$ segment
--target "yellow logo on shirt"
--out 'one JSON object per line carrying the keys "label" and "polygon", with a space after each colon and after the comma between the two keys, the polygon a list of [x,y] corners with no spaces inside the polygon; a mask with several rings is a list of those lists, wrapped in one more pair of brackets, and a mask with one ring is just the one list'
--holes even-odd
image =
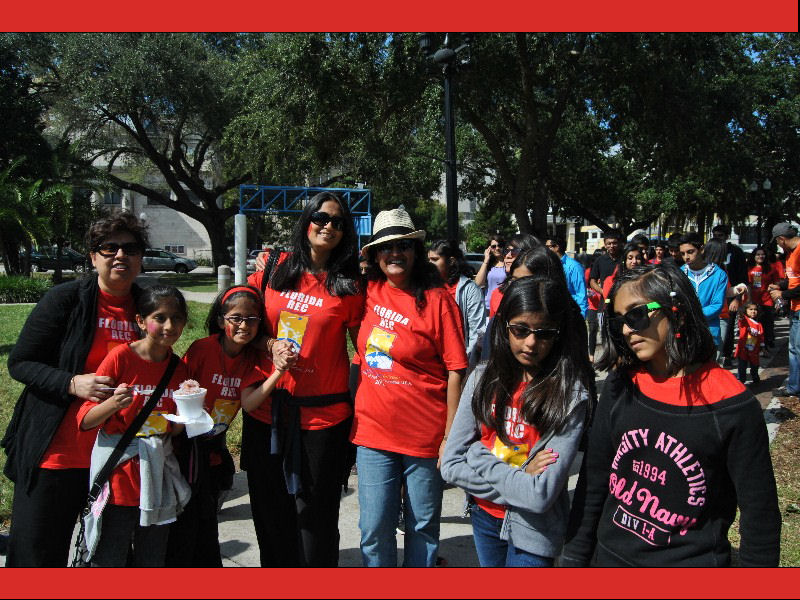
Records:
{"label": "yellow logo on shirt", "polygon": [[496,437],[492,453],[498,458],[504,462],[518,468],[527,460],[529,451],[528,444],[516,444],[512,446],[506,446],[499,437]]}
{"label": "yellow logo on shirt", "polygon": [[148,436],[164,434],[168,431],[168,422],[163,415],[168,413],[153,411],[149,416],[136,435],[138,437],[148,437]]}
{"label": "yellow logo on shirt", "polygon": [[281,339],[290,341],[294,348],[295,352],[299,354],[302,346],[303,339],[308,323],[310,317],[306,315],[300,315],[286,311],[281,311],[278,327],[277,339]]}
{"label": "yellow logo on shirt", "polygon": [[240,405],[240,400],[221,398],[215,400],[211,415],[215,424],[220,424],[230,425],[238,410]]}
{"label": "yellow logo on shirt", "polygon": [[366,342],[365,353],[365,357],[368,365],[373,368],[384,370],[392,370],[393,360],[390,352],[397,334],[388,332],[374,326]]}

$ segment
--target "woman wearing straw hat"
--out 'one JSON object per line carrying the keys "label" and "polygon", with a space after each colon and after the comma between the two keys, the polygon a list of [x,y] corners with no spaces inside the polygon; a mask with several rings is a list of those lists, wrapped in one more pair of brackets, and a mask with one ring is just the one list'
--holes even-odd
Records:
{"label": "woman wearing straw hat", "polygon": [[444,287],[434,266],[429,263],[423,244],[425,231],[415,229],[407,212],[401,208],[381,212],[377,216],[370,241],[362,250],[368,256],[366,309],[358,337],[357,351],[360,364],[360,383],[356,396],[352,440],[357,446],[357,459],[362,556],[365,566],[397,566],[397,552],[395,531],[402,485],[406,515],[404,567],[434,566],[437,556],[443,483],[437,466],[458,404],[463,374],[467,363],[458,307]]}

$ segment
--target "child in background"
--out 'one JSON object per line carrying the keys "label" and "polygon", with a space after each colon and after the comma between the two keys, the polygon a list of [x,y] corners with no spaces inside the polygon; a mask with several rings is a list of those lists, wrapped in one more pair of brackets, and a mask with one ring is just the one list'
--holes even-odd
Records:
{"label": "child in background", "polygon": [[[163,415],[176,413],[173,392],[190,376],[184,364],[178,364],[157,404],[128,447],[121,462],[112,472],[107,487],[107,501],[100,516],[94,509],[87,518],[87,545],[92,567],[125,567],[133,540],[132,567],[164,567],[169,530],[168,524],[174,520],[188,501],[191,491],[181,474],[172,449],[171,436],[183,430],[183,425],[170,423]],[[77,416],[84,430],[100,427],[92,454],[90,478],[100,470],[119,439],[140,411],[166,371],[172,354],[172,346],[179,339],[187,320],[187,307],[181,292],[172,286],[153,286],[142,291],[137,301],[136,323],[145,334],[144,339],[115,347],[98,367],[97,374],[110,377],[119,383],[111,397],[100,403],[85,401]]]}
{"label": "child in background", "polygon": [[570,527],[560,564],[566,566],[635,567],[719,567],[731,564],[731,546],[727,534],[740,508],[739,563],[748,567],[777,567],[779,559],[781,519],[764,415],[758,400],[730,373],[713,362],[716,348],[698,299],[689,280],[672,267],[648,266],[636,268],[622,275],[612,289],[603,330],[604,353],[597,368],[609,371],[589,435],[589,442],[573,502]]}
{"label": "child in background", "polygon": [[208,434],[190,439],[182,435],[175,439],[175,452],[184,475],[192,487],[192,498],[185,510],[171,527],[166,567],[223,567],[219,546],[217,513],[222,492],[231,488],[235,466],[226,444],[226,431],[240,410],[242,382],[256,367],[266,360],[266,355],[255,348],[253,342],[266,334],[264,323],[264,301],[257,288],[249,286],[234,286],[220,293],[212,304],[206,324],[209,335],[194,342],[189,348],[183,358],[191,377],[207,390],[204,407],[214,420],[214,429]]}
{"label": "child in background", "polygon": [[738,360],[738,380],[745,383],[747,367],[750,366],[752,383],[757,384],[761,382],[758,373],[759,365],[759,354],[764,338],[764,328],[758,321],[759,312],[757,303],[750,302],[746,305],[744,313],[739,315],[738,323],[739,331],[737,346],[735,352],[735,356]]}

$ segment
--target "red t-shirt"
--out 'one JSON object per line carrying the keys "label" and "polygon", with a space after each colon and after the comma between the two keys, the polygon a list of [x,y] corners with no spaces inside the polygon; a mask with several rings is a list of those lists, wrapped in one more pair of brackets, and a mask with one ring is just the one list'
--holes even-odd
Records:
{"label": "red t-shirt", "polygon": [[[291,341],[299,355],[298,361],[280,381],[279,386],[295,396],[315,396],[349,392],[349,358],[346,341],[347,330],[360,324],[364,308],[364,295],[331,296],[325,287],[325,276],[305,273],[301,277],[295,290],[277,291],[267,287],[265,293],[268,333],[274,337]],[[327,428],[342,422],[352,414],[350,402],[342,402],[322,407],[300,407],[301,428],[312,430]],[[256,411],[251,411],[250,415],[264,422],[270,423],[271,400],[267,399]],[[256,272],[247,281],[260,289],[263,272]]]}
{"label": "red t-shirt", "polygon": [[[800,285],[800,244],[791,252],[786,261],[786,276],[788,279],[788,289],[792,289]],[[795,311],[800,310],[800,299],[791,299],[790,310]]]}
{"label": "red t-shirt", "polygon": [[[97,369],[97,374],[111,376],[118,384],[125,383],[135,389],[133,402],[107,419],[102,428],[107,434],[122,434],[133,421],[148,399],[141,392],[151,391],[157,386],[169,363],[168,359],[155,363],[142,358],[126,344],[112,350]],[[184,363],[179,362],[164,392],[148,418],[138,432],[136,436],[147,436],[165,434],[171,430],[171,423],[162,416],[165,414],[176,414],[176,407],[172,395],[182,382],[189,378],[189,372]],[[123,463],[114,469],[109,480],[110,488],[109,503],[121,506],[139,506],[140,489],[139,456]],[[80,408],[78,414],[80,423],[91,408],[97,406],[96,402],[86,401]],[[91,430],[96,434],[97,429]]]}
{"label": "red t-shirt", "polygon": [[228,427],[241,408],[241,390],[245,380],[255,368],[257,362],[266,361],[265,353],[245,348],[237,357],[230,357],[225,354],[220,343],[220,333],[194,341],[182,359],[187,366],[191,378],[197,380],[201,387],[207,389],[205,408],[212,417],[215,424],[223,424]]}
{"label": "red t-shirt", "polygon": [[448,371],[463,370],[468,366],[463,337],[460,332],[458,308],[449,293],[443,287],[426,291],[427,303],[421,315],[417,310],[415,295],[383,282],[369,282],[367,289],[366,309],[359,334],[357,347],[361,371],[360,383],[355,400],[355,413],[351,439],[357,445],[424,458],[436,458],[444,434],[447,412],[446,404]]}
{"label": "red t-shirt", "polygon": [[752,291],[753,296],[752,300],[756,303],[765,306],[775,306],[768,289],[769,285],[777,283],[782,278],[777,268],[772,267],[769,272],[764,273],[761,266],[756,266],[748,271],[748,278]]}
{"label": "red t-shirt", "polygon": [[586,286],[588,305],[588,309],[596,311],[601,310],[603,301],[603,296],[600,294],[590,286],[590,274],[591,268],[586,268],[585,270],[584,277]]}
{"label": "red t-shirt", "polygon": [[759,357],[760,350],[764,337],[764,333],[763,326],[745,315],[737,320],[739,329],[737,345],[734,355],[736,358],[745,360],[748,364],[757,366],[760,364]]}
{"label": "red t-shirt", "polygon": [[502,300],[503,294],[498,287],[494,289],[490,298],[490,309],[489,316],[490,318],[494,317],[497,311]]}
{"label": "red t-shirt", "polygon": [[[506,433],[512,445],[508,446],[498,437],[496,432],[497,431],[481,424],[481,442],[499,459],[511,465],[519,468],[527,459],[531,450],[539,439],[540,435],[536,428],[525,421],[521,415],[522,401],[522,394],[528,382],[520,382],[505,410],[504,421]],[[490,515],[502,519],[505,515],[505,506],[486,500],[475,497],[474,501]]]}
{"label": "red t-shirt", "polygon": [[691,374],[679,377],[656,378],[643,367],[639,370],[633,373],[632,379],[634,384],[646,396],[657,401],[676,406],[687,406],[691,404],[712,404],[746,391],[745,386],[730,372],[722,368],[712,361],[703,365]]}
{"label": "red t-shirt", "polygon": [[[135,322],[135,304],[131,295],[117,297],[100,290],[98,296],[97,318],[93,342],[83,368],[83,373],[93,373],[110,351],[118,345],[138,339],[138,329]],[[40,463],[40,467],[51,469],[89,468],[91,452],[96,436],[96,430],[85,431],[80,429],[80,420],[76,417],[83,400],[75,399],[69,406]]]}

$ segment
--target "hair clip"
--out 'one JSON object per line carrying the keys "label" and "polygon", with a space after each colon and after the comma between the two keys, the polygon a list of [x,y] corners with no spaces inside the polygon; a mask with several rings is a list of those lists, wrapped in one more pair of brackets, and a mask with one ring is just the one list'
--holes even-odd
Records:
{"label": "hair clip", "polygon": [[675,338],[677,339],[681,338],[681,336],[680,332],[676,332],[675,334]]}

